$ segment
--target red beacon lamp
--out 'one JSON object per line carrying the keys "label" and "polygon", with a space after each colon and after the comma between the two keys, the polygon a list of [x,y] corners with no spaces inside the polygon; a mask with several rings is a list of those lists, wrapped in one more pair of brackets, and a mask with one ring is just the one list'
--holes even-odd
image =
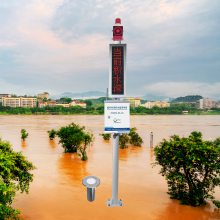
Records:
{"label": "red beacon lamp", "polygon": [[113,41],[122,41],[123,39],[123,26],[121,24],[121,20],[120,18],[116,18],[115,21],[115,25],[113,27]]}

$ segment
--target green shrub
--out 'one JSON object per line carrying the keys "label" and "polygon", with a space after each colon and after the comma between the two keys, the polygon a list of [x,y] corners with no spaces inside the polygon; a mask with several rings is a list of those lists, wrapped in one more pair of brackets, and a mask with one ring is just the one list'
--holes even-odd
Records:
{"label": "green shrub", "polygon": [[214,200],[212,201],[214,205],[218,208],[220,208],[220,201],[216,200]]}
{"label": "green shrub", "polygon": [[[120,134],[119,139],[119,147],[122,149],[127,148],[129,143],[132,145],[137,146],[141,146],[143,142],[142,138],[141,138],[137,132],[137,130],[134,126],[133,128],[131,128],[129,133],[127,135],[126,133]],[[103,133],[104,134],[100,134],[103,138],[105,140],[110,140],[111,136],[111,134],[107,134]]]}
{"label": "green shrub", "polygon": [[103,138],[105,140],[110,140],[111,136],[111,134],[107,133],[104,133],[100,134]]}
{"label": "green shrub", "polygon": [[[155,164],[162,166],[160,173],[166,177],[168,185],[168,193],[171,198],[180,200],[182,204],[188,204],[194,206],[198,206],[206,203],[206,199],[214,199],[213,194],[215,187],[220,185],[220,139],[216,139],[215,141],[206,141],[202,139],[202,133],[193,131],[188,137],[182,137],[182,138],[177,135],[172,136],[169,140],[164,140],[155,148],[155,152],[156,160]],[[214,204],[220,204],[215,201]]]}

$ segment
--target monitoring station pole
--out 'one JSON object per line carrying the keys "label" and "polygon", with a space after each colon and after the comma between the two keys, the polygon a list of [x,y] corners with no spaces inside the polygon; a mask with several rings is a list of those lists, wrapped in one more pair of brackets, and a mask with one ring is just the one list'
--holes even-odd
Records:
{"label": "monitoring station pole", "polygon": [[105,133],[109,133],[113,134],[113,153],[112,188],[112,197],[107,203],[108,206],[122,206],[122,201],[118,197],[119,162],[119,138],[120,134],[125,133],[129,133],[130,129],[130,103],[122,99],[125,97],[125,74],[126,52],[126,44],[120,44],[123,39],[123,27],[121,24],[121,19],[116,17],[115,24],[113,27],[113,39],[114,43],[109,45],[110,58],[109,91],[109,96],[113,100],[105,100]]}

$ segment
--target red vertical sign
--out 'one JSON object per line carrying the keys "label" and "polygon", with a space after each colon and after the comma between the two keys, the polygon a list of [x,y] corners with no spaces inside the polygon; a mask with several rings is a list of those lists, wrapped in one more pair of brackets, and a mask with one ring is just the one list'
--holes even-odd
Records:
{"label": "red vertical sign", "polygon": [[124,95],[124,47],[119,45],[116,45],[112,46],[112,95]]}

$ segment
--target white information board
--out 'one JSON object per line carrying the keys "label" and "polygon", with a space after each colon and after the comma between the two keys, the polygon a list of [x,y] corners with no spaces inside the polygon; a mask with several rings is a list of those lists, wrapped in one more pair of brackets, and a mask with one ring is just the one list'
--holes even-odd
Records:
{"label": "white information board", "polygon": [[129,133],[130,129],[130,104],[129,102],[119,101],[105,101],[104,111],[104,115],[105,119],[104,122],[104,132],[107,133]]}

